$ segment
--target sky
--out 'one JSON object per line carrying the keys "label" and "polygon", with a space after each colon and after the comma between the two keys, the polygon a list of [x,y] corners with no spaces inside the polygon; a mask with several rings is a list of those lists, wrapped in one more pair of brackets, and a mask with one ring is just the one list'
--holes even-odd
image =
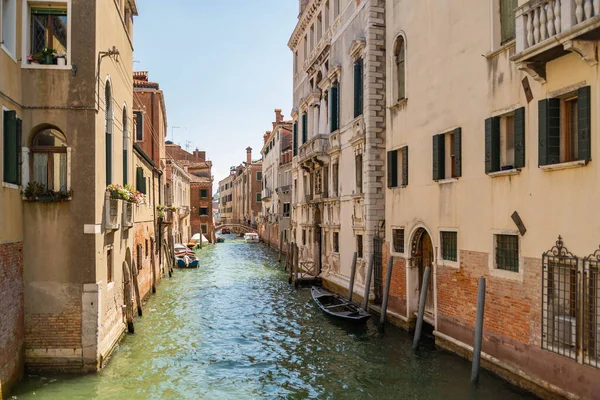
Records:
{"label": "sky", "polygon": [[263,134],[270,129],[275,118],[274,109],[281,108],[285,118],[289,118],[292,105],[292,72],[293,58],[287,44],[297,21],[298,0],[156,0],[137,0],[139,15],[134,21],[134,71],[148,70],[150,81],[159,83],[165,97],[168,125],[168,138],[185,148],[188,143],[190,152],[196,148],[207,152],[207,158],[213,162],[214,187],[229,174],[229,168],[246,160],[246,147],[253,147],[253,159],[259,159]]}

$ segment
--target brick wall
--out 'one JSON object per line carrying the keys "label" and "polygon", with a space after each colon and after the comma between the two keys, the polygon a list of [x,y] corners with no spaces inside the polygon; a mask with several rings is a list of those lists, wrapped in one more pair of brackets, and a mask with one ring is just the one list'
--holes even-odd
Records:
{"label": "brick wall", "polygon": [[[407,294],[406,293],[406,261],[404,258],[394,257],[392,272],[392,277],[390,285],[390,292],[388,302],[388,310],[402,315],[406,315]],[[387,269],[390,252],[390,242],[384,242],[382,252],[382,287],[384,287],[387,273]]]}
{"label": "brick wall", "polygon": [[2,314],[0,326],[0,398],[8,393],[12,384],[19,379],[23,371],[24,353],[24,311],[22,243],[0,244],[0,309]]}
{"label": "brick wall", "polygon": [[[148,222],[144,223],[136,223],[135,227],[134,248],[132,254],[134,260],[137,268],[138,278],[138,283],[140,291],[140,297],[144,299],[151,293],[152,285],[152,240],[154,237],[154,226],[153,222]],[[157,250],[157,244],[155,241],[154,250],[154,254],[156,278],[157,283],[161,276],[159,269],[159,260]],[[147,244],[147,253],[146,250],[146,242]]]}
{"label": "brick wall", "polygon": [[50,313],[28,314],[26,317],[26,328],[25,337],[27,349],[72,349],[81,348],[81,320],[82,314],[81,291],[77,291],[69,290],[70,297],[63,307],[60,313]]}

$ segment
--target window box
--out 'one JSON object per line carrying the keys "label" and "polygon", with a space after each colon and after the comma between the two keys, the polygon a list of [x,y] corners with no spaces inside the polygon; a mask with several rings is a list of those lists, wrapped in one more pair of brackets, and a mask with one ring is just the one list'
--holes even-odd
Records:
{"label": "window box", "polygon": [[105,197],[104,220],[104,226],[105,230],[114,230],[119,229],[118,219],[118,215],[119,201],[110,197],[107,191]]}

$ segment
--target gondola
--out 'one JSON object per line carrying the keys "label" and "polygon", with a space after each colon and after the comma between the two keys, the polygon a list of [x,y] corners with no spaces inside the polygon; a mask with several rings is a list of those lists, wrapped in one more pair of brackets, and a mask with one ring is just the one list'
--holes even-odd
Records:
{"label": "gondola", "polygon": [[340,296],[336,295],[325,289],[313,286],[311,290],[312,296],[314,300],[325,313],[333,317],[343,320],[358,323],[365,323],[371,316],[370,314],[355,304]]}

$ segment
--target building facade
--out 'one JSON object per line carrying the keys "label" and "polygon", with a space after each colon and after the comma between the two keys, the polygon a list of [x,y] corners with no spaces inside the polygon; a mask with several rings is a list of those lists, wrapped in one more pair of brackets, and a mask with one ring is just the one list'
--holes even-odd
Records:
{"label": "building facade", "polygon": [[386,69],[387,173],[385,241],[383,248],[384,277],[388,256],[394,257],[389,311],[403,326],[413,325],[426,267],[432,272],[426,298],[425,321],[433,327],[437,345],[468,355],[472,350],[478,279],[487,278],[482,356],[493,370],[545,397],[596,398],[600,392],[599,373],[600,313],[599,302],[600,218],[595,211],[598,186],[600,148],[597,133],[600,120],[597,57],[600,7],[591,1],[473,1],[466,5],[433,1],[412,2],[403,0],[386,2]]}
{"label": "building facade", "polygon": [[263,138],[264,143],[261,152],[263,161],[262,166],[262,210],[258,219],[260,237],[270,245],[278,247],[282,232],[284,236],[284,242],[288,240],[290,232],[289,214],[291,205],[291,177],[292,121],[284,121],[281,109],[275,109],[275,120],[272,125],[272,130],[266,132]]}
{"label": "building facade", "polygon": [[168,235],[170,243],[188,243],[191,239],[192,234],[191,219],[191,207],[190,198],[192,191],[191,185],[192,181],[192,176],[187,172],[186,168],[179,165],[175,160],[167,159],[166,178],[165,217],[165,221],[168,225]]}
{"label": "building facade", "polygon": [[232,170],[233,179],[232,182],[232,222],[243,223],[255,226],[257,217],[261,211],[262,179],[262,160],[252,161],[252,148],[248,147],[246,150],[246,161],[233,169]]}
{"label": "building facade", "polygon": [[385,30],[384,1],[312,0],[300,2],[300,13],[298,23],[288,43],[294,58],[292,195],[292,240],[299,245],[300,262],[323,279],[325,285],[336,289],[347,288],[354,251],[358,258],[358,270],[355,290],[362,293],[367,260],[374,248],[373,243],[382,232],[385,202],[385,98]]}
{"label": "building facade", "polygon": [[[107,187],[111,184],[123,185],[133,181],[131,130],[132,122],[132,30],[137,8],[134,0],[110,3],[74,0],[54,1],[5,0],[0,5],[2,16],[2,44],[0,52],[0,101],[2,105],[2,185],[0,206],[12,210],[2,221],[2,257],[0,268],[9,269],[2,277],[9,276],[12,283],[1,282],[3,293],[11,293],[11,303],[2,308],[10,312],[7,332],[12,336],[0,351],[0,390],[5,394],[24,363],[29,370],[47,369],[82,372],[97,370],[108,357],[126,328],[122,306],[128,304],[123,288],[129,280],[133,239],[130,233],[133,204],[109,198]],[[114,26],[110,31],[102,31],[102,26]],[[40,34],[31,36],[34,25]]]}
{"label": "building facade", "polygon": [[220,221],[223,223],[227,223],[227,222],[232,220],[233,216],[233,181],[235,177],[234,169],[232,169],[229,176],[219,182],[219,191],[220,195],[219,204]]}

